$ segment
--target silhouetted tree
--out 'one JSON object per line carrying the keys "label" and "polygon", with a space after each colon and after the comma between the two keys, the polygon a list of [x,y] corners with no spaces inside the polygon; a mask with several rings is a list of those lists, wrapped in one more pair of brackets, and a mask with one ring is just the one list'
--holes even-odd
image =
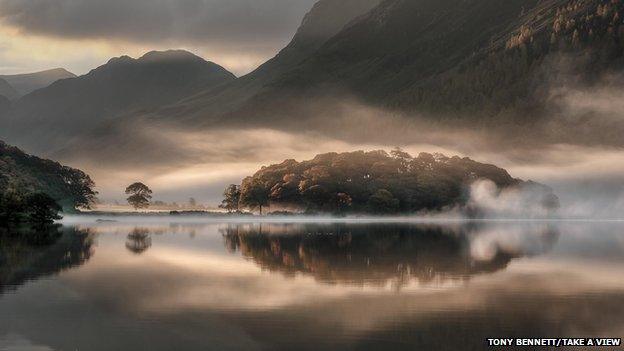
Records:
{"label": "silhouetted tree", "polygon": [[193,208],[195,208],[197,206],[197,202],[195,198],[191,197],[189,200],[189,205]]}
{"label": "silhouetted tree", "polygon": [[9,192],[0,193],[0,225],[6,225],[24,222],[26,219],[26,209],[24,195],[19,193],[15,191],[7,191]]}
{"label": "silhouetted tree", "polygon": [[152,191],[149,187],[142,183],[138,182],[127,187],[125,191],[126,194],[130,195],[127,199],[128,203],[133,206],[137,210],[143,208],[148,208],[152,197]]}
{"label": "silhouetted tree", "polygon": [[84,208],[89,209],[96,203],[98,192],[94,190],[95,184],[91,178],[85,173],[79,170],[64,167],[61,176],[64,181],[64,185],[66,189],[66,192],[70,194],[68,201],[70,201],[74,208]]}
{"label": "silhouetted tree", "polygon": [[29,196],[26,200],[26,213],[28,222],[32,224],[38,224],[38,225],[51,223],[62,218],[59,213],[62,209],[56,202],[56,201],[46,194],[42,193],[37,193]]}
{"label": "silhouetted tree", "polygon": [[62,209],[53,198],[44,193],[27,194],[11,191],[6,193],[0,194],[0,225],[7,225],[23,223],[28,223],[34,225],[40,225],[49,224],[61,218],[58,214]]}
{"label": "silhouetted tree", "polygon": [[241,188],[240,204],[244,206],[248,207],[252,210],[258,208],[261,216],[263,207],[269,205],[269,194],[270,192],[267,186],[266,186],[261,182],[256,179],[248,178],[243,181]]}
{"label": "silhouetted tree", "polygon": [[239,186],[234,184],[230,184],[223,192],[224,199],[219,207],[228,211],[228,212],[239,211],[239,202],[241,194],[241,190]]}

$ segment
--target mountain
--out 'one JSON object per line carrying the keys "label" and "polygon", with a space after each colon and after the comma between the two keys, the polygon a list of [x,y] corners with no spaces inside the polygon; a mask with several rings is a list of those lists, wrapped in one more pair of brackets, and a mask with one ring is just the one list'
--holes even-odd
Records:
{"label": "mountain", "polygon": [[33,92],[17,100],[11,110],[0,121],[0,134],[6,140],[15,142],[37,152],[47,152],[66,143],[70,138],[81,135],[103,122],[123,114],[164,106],[202,90],[209,89],[234,80],[235,76],[217,64],[212,63],[185,51],[167,51],[165,52],[151,52],[138,59],[125,56],[112,59],[106,64],[83,76],[58,81],[47,87]]}
{"label": "mountain", "polygon": [[4,97],[10,100],[13,99],[18,96],[18,92],[5,80],[1,78],[0,79],[0,96]]}
{"label": "mountain", "polygon": [[53,161],[44,159],[29,155],[17,148],[0,141],[0,194],[12,191],[23,193],[45,193],[54,199],[67,211],[71,211],[78,207],[84,207],[92,204],[97,193],[93,190],[94,184],[90,177],[82,171],[65,166]]}
{"label": "mountain", "polygon": [[[426,0],[392,0],[361,2],[358,8],[339,1],[326,0],[318,3],[306,17],[291,43],[275,57],[250,74],[217,89],[207,90],[157,113],[148,114],[152,118],[162,120],[181,120],[187,125],[211,127],[224,124],[273,127],[296,126],[319,115],[317,104],[334,114],[340,107],[331,105],[348,100],[410,116],[424,116],[431,121],[448,121],[457,127],[474,127],[474,122],[495,125],[532,124],[552,115],[551,91],[563,84],[568,86],[597,84],[604,75],[621,72],[624,67],[624,2],[608,0]],[[580,139],[572,133],[553,133],[556,138]],[[331,25],[323,25],[330,14],[340,14]],[[603,141],[621,143],[618,132]],[[607,129],[624,131],[622,127]]]}
{"label": "mountain", "polygon": [[562,55],[568,55],[578,67],[571,74],[590,79],[610,69],[623,69],[624,27],[622,23],[624,5],[619,1],[587,0],[512,0],[503,2],[494,0],[388,0],[328,41],[300,65],[281,77],[264,98],[265,102],[283,91],[298,92],[304,96],[322,90],[344,90],[374,104],[402,110],[432,113],[439,115],[496,115],[506,110],[525,111],[543,103],[539,83],[545,83],[544,76],[558,69],[549,65]]}
{"label": "mountain", "polygon": [[227,113],[238,110],[248,101],[281,76],[298,65],[305,60],[328,40],[339,32],[356,18],[363,15],[379,4],[382,0],[322,0],[317,2],[303,20],[300,27],[289,44],[274,57],[252,72],[230,83],[215,89],[209,89],[182,101],[178,104],[166,109],[163,114],[169,116],[175,115],[185,119],[210,116],[217,119]]}
{"label": "mountain", "polygon": [[48,86],[58,80],[77,77],[74,74],[62,68],[57,68],[39,72],[13,75],[0,75],[0,79],[4,79],[13,87],[14,87],[20,97],[28,94],[34,91]]}
{"label": "mountain", "polygon": [[[220,70],[222,78],[211,84],[207,78],[195,74],[188,78],[190,86],[136,77],[130,72],[145,65],[144,59],[119,58],[83,77],[61,81],[18,100],[8,118],[8,127],[0,126],[0,135],[43,152],[61,148],[71,138],[75,139],[68,151],[116,149],[111,155],[140,146],[129,126],[155,125],[159,122],[193,130],[244,126],[288,129],[319,128],[322,123],[312,123],[320,114],[335,119],[342,112],[340,104],[346,101],[430,123],[436,128],[444,126],[474,130],[477,125],[492,135],[523,127],[513,135],[525,144],[527,135],[542,142],[565,143],[608,143],[620,146],[624,125],[612,117],[597,122],[597,116],[583,116],[572,123],[567,118],[552,125],[537,125],[560,113],[552,110],[551,91],[559,85],[597,84],[603,76],[624,69],[624,3],[616,0],[345,0],[320,0],[306,16],[292,40],[280,53],[253,72],[237,79]],[[591,135],[600,134],[578,132],[599,127],[607,134],[597,141]],[[118,77],[108,71],[122,72],[123,78],[106,80],[101,77]]]}
{"label": "mountain", "polygon": [[5,113],[10,109],[11,105],[11,101],[6,97],[2,95],[0,95],[0,116],[4,113]]}
{"label": "mountain", "polygon": [[[569,75],[587,83],[604,72],[623,69],[624,27],[624,4],[618,1],[588,0],[512,0],[503,2],[495,0],[386,0],[374,9],[344,28],[299,64],[275,78],[241,108],[241,117],[252,111],[267,111],[264,117],[275,118],[274,110],[293,115],[303,101],[321,97],[352,96],[374,106],[441,117],[476,117],[483,119],[504,114],[513,118],[527,114],[539,115],[547,97],[542,90],[562,67],[557,66],[557,60],[563,56],[569,57]],[[295,103],[289,103],[285,96],[295,99]]]}

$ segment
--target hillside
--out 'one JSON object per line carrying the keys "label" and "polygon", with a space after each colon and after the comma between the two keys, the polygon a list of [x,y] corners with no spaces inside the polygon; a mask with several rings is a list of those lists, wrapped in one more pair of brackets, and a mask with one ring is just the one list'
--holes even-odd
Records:
{"label": "hillside", "polygon": [[0,96],[0,115],[7,112],[10,109],[11,105],[11,101],[7,98],[1,95]]}
{"label": "hillside", "polygon": [[[622,23],[624,7],[621,1],[601,0],[514,0],[502,2],[494,0],[385,0],[370,11],[355,16],[338,30],[324,33],[315,40],[306,41],[309,23],[318,22],[339,5],[336,1],[320,2],[304,21],[299,32],[281,53],[255,72],[241,79],[251,85],[258,81],[257,88],[240,95],[234,87],[237,83],[222,90],[205,92],[168,111],[205,121],[216,120],[264,120],[268,125],[282,117],[287,121],[291,116],[305,114],[311,100],[334,99],[342,97],[353,97],[372,105],[410,113],[418,112],[440,117],[457,117],[486,120],[493,116],[512,118],[529,113],[536,118],[545,109],[548,97],[544,90],[562,73],[583,83],[590,83],[602,74],[620,70],[623,66],[624,27]],[[557,63],[563,56],[569,59],[570,72],[564,71]],[[230,104],[223,104],[220,97],[227,94]]]}
{"label": "hillside", "polygon": [[[618,76],[624,66],[624,4],[618,0],[419,0],[349,0],[321,0],[308,14],[291,42],[276,56],[248,75],[237,79],[220,69],[215,82],[195,72],[182,81],[186,66],[167,65],[170,69],[146,69],[148,59],[118,58],[80,78],[61,81],[18,100],[12,112],[0,118],[0,136],[29,149],[69,158],[112,158],[129,150],[154,149],[153,140],[134,139],[145,126],[161,125],[165,128],[187,128],[194,132],[202,129],[256,127],[290,130],[315,130],[333,137],[369,142],[371,137],[357,121],[359,116],[343,106],[345,102],[374,109],[382,120],[387,112],[416,121],[435,131],[445,128],[463,131],[486,130],[486,138],[508,140],[506,146],[533,143],[561,143],[621,146],[624,129],[621,119],[590,112],[572,119],[553,96],[557,91],[601,84],[606,76]],[[342,116],[356,123],[328,125],[325,120],[339,120]],[[396,138],[373,135],[379,143],[395,142]],[[414,142],[406,133],[400,143]],[[619,90],[621,80],[611,79]],[[137,72],[153,72],[146,78]]]}
{"label": "hillside", "polygon": [[237,111],[247,102],[262,91],[282,75],[300,64],[323,45],[328,40],[338,33],[347,25],[379,4],[381,0],[319,0],[304,18],[300,27],[289,44],[274,57],[250,73],[217,89],[207,89],[161,112],[160,117],[180,116],[186,119],[201,118],[213,118],[219,120],[220,116]]}
{"label": "hillside", "polygon": [[18,94],[16,90],[5,80],[1,78],[0,79],[0,96],[4,97],[10,100],[15,98]]}
{"label": "hillside", "polygon": [[[462,130],[478,127],[487,129],[490,135],[504,135],[521,144],[530,139],[542,143],[606,144],[620,146],[624,126],[612,117],[594,113],[571,120],[554,95],[559,91],[601,85],[610,77],[618,77],[624,67],[624,5],[621,1],[601,0],[514,0],[502,2],[495,0],[387,0],[348,12],[352,16],[341,16],[342,22],[313,40],[306,40],[312,23],[318,23],[341,4],[327,0],[318,4],[308,15],[291,43],[278,55],[254,72],[218,89],[207,90],[162,110],[139,116],[167,122],[184,121],[184,125],[198,127],[249,126],[300,130],[301,125],[343,137],[319,120],[319,116],[339,117],[345,101],[394,113],[425,123],[433,128],[446,127]],[[103,140],[116,140],[113,126],[97,136],[111,134]],[[621,80],[610,79],[616,90],[622,88]],[[346,110],[346,119],[354,115]],[[604,135],[597,141],[596,134]]]}
{"label": "hillside", "polygon": [[126,56],[112,59],[106,64],[81,77],[58,81],[47,87],[36,91],[21,98],[15,102],[12,110],[0,119],[0,136],[10,142],[16,142],[34,152],[46,152],[63,145],[71,138],[91,130],[100,123],[126,113],[154,108],[172,103],[203,89],[217,86],[235,79],[233,75],[221,67],[185,51],[169,51],[165,52],[151,52],[136,60]]}
{"label": "hillside", "polygon": [[[519,190],[529,190],[535,194],[530,200],[530,206],[547,211],[557,206],[556,197],[549,188],[538,184],[513,178],[503,169],[464,158],[422,153],[415,158],[397,148],[389,154],[382,151],[321,154],[308,161],[298,162],[294,160],[287,160],[280,164],[264,167],[252,176],[244,179],[240,188],[239,204],[252,209],[261,209],[267,206],[289,208],[314,212],[337,213],[349,212],[378,214],[415,213],[425,210],[441,210],[468,205],[471,197],[470,188],[473,183],[485,180],[490,181],[499,189],[513,188]],[[477,212],[483,209],[474,207]]]}
{"label": "hillside", "polygon": [[94,183],[88,175],[79,170],[64,166],[56,162],[29,155],[17,148],[0,141],[0,194],[5,192],[36,193],[41,192],[45,193],[54,199],[67,211],[72,211],[78,207],[85,207],[91,205],[95,199]]}
{"label": "hillside", "polygon": [[57,81],[63,79],[74,78],[77,76],[63,68],[57,68],[33,73],[10,75],[0,75],[0,79],[4,79],[16,90],[18,95],[15,97],[20,97],[28,94],[34,91],[48,86]]}

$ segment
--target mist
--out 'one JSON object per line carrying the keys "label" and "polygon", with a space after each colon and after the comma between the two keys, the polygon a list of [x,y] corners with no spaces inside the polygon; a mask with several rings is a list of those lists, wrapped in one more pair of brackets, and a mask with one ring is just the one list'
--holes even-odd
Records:
{"label": "mist", "polygon": [[286,159],[307,160],[320,153],[401,148],[413,155],[425,152],[468,157],[480,162],[491,163],[506,169],[514,177],[539,182],[552,187],[561,200],[562,216],[583,217],[619,218],[624,204],[624,180],[621,176],[624,171],[624,152],[620,147],[611,145],[577,144],[527,138],[522,143],[517,139],[505,139],[506,134],[487,128],[468,129],[437,125],[424,118],[412,118],[350,102],[330,114],[320,114],[311,120],[303,120],[296,129],[286,124],[278,128],[268,126],[237,126],[189,130],[183,127],[160,123],[149,127],[124,124],[124,131],[114,143],[108,138],[86,140],[78,139],[67,148],[56,153],[57,158],[92,174],[104,201],[123,200],[122,190],[133,181],[143,181],[155,190],[155,199],[166,201],[183,201],[191,197],[212,205],[220,203],[222,190],[229,184],[239,184],[244,177],[251,175],[263,166],[279,163]]}

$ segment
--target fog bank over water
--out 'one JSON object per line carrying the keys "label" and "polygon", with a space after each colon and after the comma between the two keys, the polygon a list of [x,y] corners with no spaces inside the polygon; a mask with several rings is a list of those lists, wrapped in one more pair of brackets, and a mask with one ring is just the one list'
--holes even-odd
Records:
{"label": "fog bank over water", "polygon": [[153,188],[156,200],[183,201],[192,196],[203,202],[214,204],[220,202],[222,189],[229,183],[238,183],[264,166],[292,159],[299,161],[310,159],[319,153],[383,149],[387,151],[398,146],[416,157],[421,152],[456,155],[505,168],[513,177],[540,182],[553,187],[562,201],[562,212],[577,216],[619,217],[624,204],[624,144],[621,139],[624,126],[623,94],[614,77],[606,77],[593,86],[574,84],[560,79],[545,89],[549,94],[549,117],[533,122],[532,117],[504,119],[495,124],[478,122],[473,117],[441,119],[423,115],[400,113],[373,107],[351,98],[323,99],[302,102],[305,115],[295,118],[288,114],[237,120],[204,118],[200,128],[187,128],[185,123],[172,123],[161,116],[146,115],[105,126],[95,134],[76,138],[65,148],[53,154],[54,158],[83,169],[93,176],[104,200],[123,200],[122,190],[131,182],[141,180]]}
{"label": "fog bank over water", "polygon": [[620,175],[624,173],[624,151],[610,147],[584,146],[560,144],[523,151],[519,149],[493,151],[468,142],[469,138],[446,139],[461,141],[456,143],[450,143],[443,140],[437,143],[426,140],[420,142],[419,133],[413,133],[415,142],[410,144],[399,139],[395,142],[371,139],[370,143],[353,142],[321,135],[317,132],[298,133],[269,129],[221,130],[204,132],[167,131],[149,130],[152,136],[161,141],[150,150],[146,147],[134,149],[136,154],[126,153],[110,162],[104,163],[86,158],[73,159],[70,163],[87,171],[95,180],[104,201],[124,200],[123,189],[132,182],[141,180],[155,191],[156,200],[185,202],[190,196],[206,203],[216,205],[221,201],[221,194],[226,185],[233,183],[239,184],[244,177],[251,175],[265,165],[280,163],[285,159],[308,160],[320,153],[383,149],[389,151],[397,145],[416,157],[420,152],[439,153],[469,157],[480,162],[491,163],[506,169],[513,177],[536,181],[553,187],[561,200],[563,216],[617,218],[624,209],[624,180]]}

